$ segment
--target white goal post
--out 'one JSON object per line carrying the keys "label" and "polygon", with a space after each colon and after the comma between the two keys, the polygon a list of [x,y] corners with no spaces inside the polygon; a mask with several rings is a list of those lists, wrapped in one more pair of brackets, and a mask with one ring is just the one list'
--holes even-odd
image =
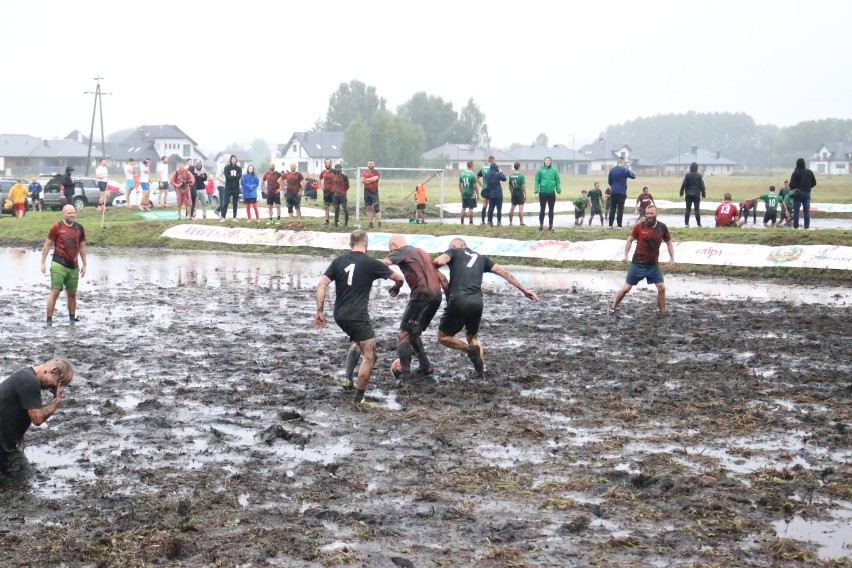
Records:
{"label": "white goal post", "polygon": [[[445,170],[437,168],[421,168],[389,167],[387,168],[376,168],[380,173],[385,172],[408,172],[418,179],[424,177],[428,178],[433,177],[438,178],[440,183],[440,222],[443,222],[444,214]],[[355,168],[356,174],[356,191],[355,218],[356,222],[360,220],[360,205],[363,199],[362,172],[368,168],[365,166],[360,166]],[[381,196],[381,180],[380,182],[379,191]]]}

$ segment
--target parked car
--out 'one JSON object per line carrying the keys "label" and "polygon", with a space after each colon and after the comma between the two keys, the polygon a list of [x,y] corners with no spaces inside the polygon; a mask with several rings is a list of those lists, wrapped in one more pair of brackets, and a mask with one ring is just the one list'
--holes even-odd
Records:
{"label": "parked car", "polygon": [[[0,178],[0,206],[3,214],[14,214],[13,209],[5,207],[6,197],[11,187],[17,182],[17,178],[2,177],[4,178]],[[31,199],[27,197],[25,208],[25,212],[31,210]]]}
{"label": "parked car", "polygon": [[[72,203],[78,211],[88,206],[97,206],[100,198],[100,192],[96,178],[88,177],[72,177],[75,184],[75,193]],[[65,202],[61,187],[62,180],[64,176],[60,174],[56,174],[48,181],[44,185],[42,197],[45,208],[56,209],[61,209]],[[110,179],[107,190],[107,205],[111,205],[121,187]]]}

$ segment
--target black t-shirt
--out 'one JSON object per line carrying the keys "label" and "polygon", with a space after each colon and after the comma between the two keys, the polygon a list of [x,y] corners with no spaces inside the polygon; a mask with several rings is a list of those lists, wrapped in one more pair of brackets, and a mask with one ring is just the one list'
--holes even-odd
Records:
{"label": "black t-shirt", "polygon": [[482,302],[481,286],[483,274],[491,271],[495,263],[488,257],[477,253],[468,248],[449,249],[445,253],[451,258],[448,264],[450,271],[449,292],[449,302]]}
{"label": "black t-shirt", "polygon": [[19,442],[31,424],[30,418],[27,410],[41,408],[42,404],[40,384],[32,367],[26,367],[16,371],[8,378],[0,384],[0,450],[11,451],[15,450]]}
{"label": "black t-shirt", "polygon": [[325,272],[326,276],[336,284],[336,297],[334,311],[335,320],[369,321],[368,304],[373,280],[389,278],[392,272],[390,268],[378,260],[370,257],[362,252],[350,251],[335,259]]}
{"label": "black t-shirt", "polygon": [[442,291],[438,274],[431,258],[421,249],[408,245],[397,248],[388,254],[387,259],[395,265],[399,266],[411,291],[411,299],[430,299],[436,297],[440,298]]}

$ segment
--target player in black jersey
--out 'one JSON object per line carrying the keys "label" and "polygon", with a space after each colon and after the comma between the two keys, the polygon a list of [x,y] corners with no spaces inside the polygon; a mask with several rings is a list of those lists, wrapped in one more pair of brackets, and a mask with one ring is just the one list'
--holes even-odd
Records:
{"label": "player in black jersey", "polygon": [[359,358],[364,355],[355,384],[355,401],[359,402],[363,399],[376,359],[376,345],[375,332],[370,321],[368,310],[369,296],[373,281],[377,279],[391,279],[397,284],[397,288],[403,284],[403,277],[392,271],[379,260],[367,256],[368,234],[363,230],[359,229],[352,232],[350,238],[350,252],[344,254],[334,260],[320,279],[316,293],[317,311],[315,318],[315,326],[321,330],[325,325],[324,305],[328,283],[335,282],[336,296],[334,311],[334,320],[353,343],[347,358],[346,378],[343,388],[353,388],[352,377]]}
{"label": "player in black jersey", "polygon": [[[539,299],[535,293],[524,286],[507,270],[487,257],[469,249],[463,239],[456,238],[451,241],[449,249],[433,261],[437,267],[449,266],[450,276],[448,287],[448,303],[439,323],[438,341],[445,346],[466,352],[480,377],[484,377],[484,353],[478,335],[483,309],[483,300],[481,285],[484,272],[490,272],[500,276],[517,288],[528,298],[535,301]],[[467,343],[455,337],[463,328],[466,332]]]}

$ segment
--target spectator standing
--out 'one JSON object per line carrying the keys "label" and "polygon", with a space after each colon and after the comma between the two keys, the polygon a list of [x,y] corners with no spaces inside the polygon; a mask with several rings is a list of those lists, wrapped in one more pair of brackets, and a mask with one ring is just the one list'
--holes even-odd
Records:
{"label": "spectator standing", "polygon": [[15,217],[19,219],[23,218],[26,207],[26,201],[29,194],[28,186],[24,185],[23,178],[18,178],[15,184],[12,185],[6,197],[12,204],[12,209]]}
{"label": "spectator standing", "polygon": [[157,164],[156,171],[159,186],[158,197],[158,207],[168,207],[169,171],[168,158],[164,155],[161,159],[160,163]]}
{"label": "spectator standing", "polygon": [[28,187],[34,211],[41,211],[43,203],[42,202],[42,197],[41,197],[43,189],[42,185],[38,182],[37,178],[33,177]]}
{"label": "spectator standing", "polygon": [[362,181],[364,188],[364,204],[368,219],[368,228],[374,228],[374,219],[380,229],[381,227],[381,214],[379,200],[379,188],[380,172],[375,169],[375,164],[374,160],[368,160],[367,165],[367,170],[362,171]]}
{"label": "spectator standing", "polygon": [[706,190],[702,175],[698,171],[698,166],[697,162],[692,162],[688,172],[683,179],[679,194],[682,198],[685,194],[685,209],[684,222],[686,227],[689,227],[690,210],[694,206],[695,212],[696,225],[701,228],[700,205],[701,198],[706,197]]}
{"label": "spectator standing", "polygon": [[627,180],[637,178],[632,170],[627,166],[624,156],[618,156],[617,163],[609,172],[608,177],[608,181],[611,191],[611,205],[609,215],[609,228],[612,229],[615,221],[617,225],[620,229],[622,226],[624,207],[627,195]]}
{"label": "spectator standing", "polygon": [[545,212],[546,208],[548,211],[549,231],[553,231],[554,211],[555,203],[557,194],[561,194],[561,183],[558,171],[552,167],[552,160],[550,156],[546,156],[543,161],[543,165],[536,173],[535,180],[534,193],[538,195],[540,204],[539,219],[539,231],[543,231]]}
{"label": "spectator standing", "polygon": [[232,205],[233,219],[237,219],[237,209],[240,192],[240,182],[243,174],[241,166],[238,165],[236,155],[231,155],[228,162],[223,171],[223,175],[225,182],[225,188],[220,210],[222,221],[226,220],[229,202]]}
{"label": "spectator standing", "polygon": [[[267,169],[262,178],[262,183],[266,197],[266,201],[268,209],[268,218],[267,225],[276,224],[280,224],[281,210],[281,174],[276,171],[274,162],[270,162]],[[276,216],[273,218],[273,206],[276,211]],[[326,210],[326,216],[329,211]]]}
{"label": "spectator standing", "polygon": [[803,158],[799,158],[796,163],[796,166],[789,180],[791,189],[790,193],[793,195],[793,229],[799,228],[799,214],[801,208],[803,210],[804,229],[809,229],[810,219],[810,210],[811,194],[812,188],[817,185],[813,172],[805,166],[805,162]]}
{"label": "spectator standing", "polygon": [[513,225],[513,213],[518,206],[518,217],[520,226],[525,226],[523,212],[526,199],[526,193],[525,178],[524,174],[520,172],[520,163],[516,162],[512,165],[514,171],[510,174],[509,179],[510,197],[511,205],[509,213],[509,225]]}
{"label": "spectator standing", "polygon": [[252,208],[254,211],[256,224],[260,222],[257,204],[257,192],[261,181],[255,173],[255,169],[253,164],[249,164],[246,168],[246,172],[241,177],[240,184],[246,209],[247,219],[250,222],[252,218],[251,214]]}
{"label": "spectator standing", "polygon": [[106,204],[106,195],[109,179],[109,174],[106,159],[101,159],[95,171],[95,175],[100,195],[99,196],[99,203],[96,211],[102,211]]}

